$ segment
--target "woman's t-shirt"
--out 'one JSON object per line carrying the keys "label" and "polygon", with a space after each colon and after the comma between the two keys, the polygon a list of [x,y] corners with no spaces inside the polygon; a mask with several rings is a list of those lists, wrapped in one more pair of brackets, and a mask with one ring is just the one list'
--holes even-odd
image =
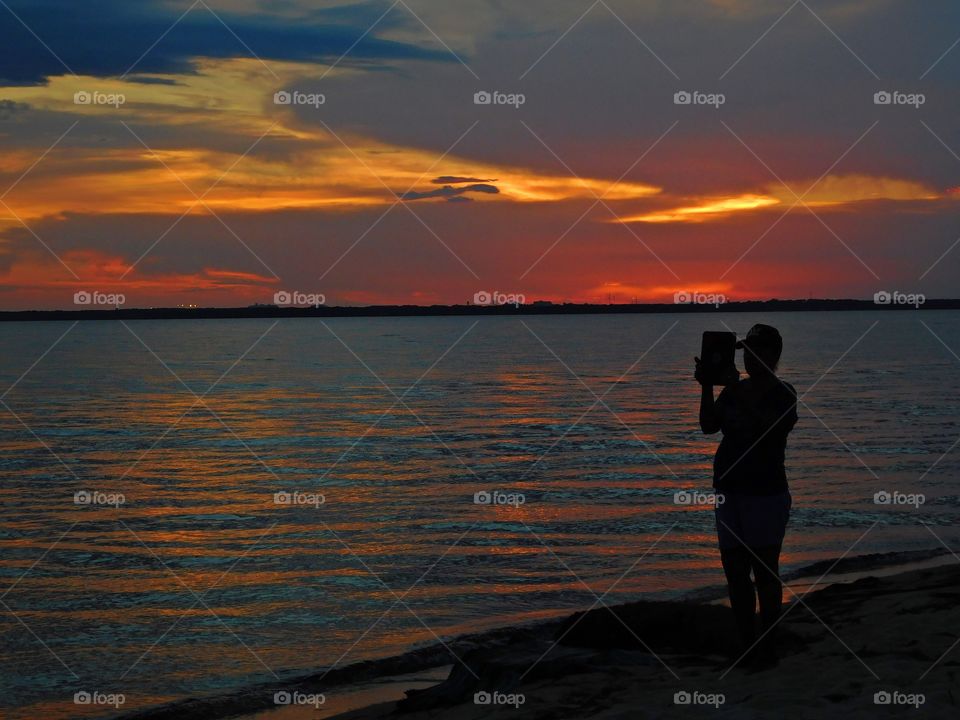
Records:
{"label": "woman's t-shirt", "polygon": [[791,385],[778,379],[762,385],[748,378],[725,387],[718,397],[716,405],[723,437],[714,459],[714,488],[719,491],[756,495],[772,495],[788,490],[784,464],[787,436],[797,422],[797,393]]}

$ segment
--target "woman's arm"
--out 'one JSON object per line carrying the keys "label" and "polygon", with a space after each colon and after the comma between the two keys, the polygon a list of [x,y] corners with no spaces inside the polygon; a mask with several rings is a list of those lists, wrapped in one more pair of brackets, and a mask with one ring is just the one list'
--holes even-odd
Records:
{"label": "woman's arm", "polygon": [[700,362],[700,358],[695,358],[695,378],[701,385],[701,398],[699,414],[699,422],[702,432],[706,434],[713,434],[717,432],[721,429],[721,425],[717,405],[714,398],[713,385],[706,383],[701,373]]}
{"label": "woman's arm", "polygon": [[703,385],[702,390],[699,417],[699,421],[702,432],[706,434],[714,434],[720,430],[720,421],[718,416],[716,403],[714,398],[712,385]]}

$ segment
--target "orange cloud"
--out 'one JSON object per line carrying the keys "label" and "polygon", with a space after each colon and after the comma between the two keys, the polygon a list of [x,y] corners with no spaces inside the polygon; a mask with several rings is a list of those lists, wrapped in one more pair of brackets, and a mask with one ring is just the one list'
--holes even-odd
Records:
{"label": "orange cloud", "polygon": [[909,201],[931,201],[941,199],[943,194],[916,181],[878,176],[872,176],[860,174],[831,175],[822,179],[808,194],[804,194],[813,182],[787,183],[792,193],[780,184],[768,186],[769,194],[790,205],[797,201],[795,196],[802,196],[804,203],[812,207],[827,207],[874,200]]}
{"label": "orange cloud", "polygon": [[620,221],[627,223],[641,222],[650,223],[701,222],[729,217],[734,214],[767,210],[777,206],[790,207],[799,203],[818,208],[835,208],[868,201],[929,201],[940,200],[946,196],[918,182],[901,179],[856,174],[824,177],[811,189],[812,182],[798,182],[768,185],[761,193],[748,193],[723,197],[704,197],[687,205],[625,216]]}
{"label": "orange cloud", "polygon": [[626,223],[637,222],[658,223],[681,222],[697,222],[707,220],[711,216],[726,216],[734,213],[768,207],[782,203],[778,198],[762,195],[747,194],[738,196],[719,198],[705,198],[700,204],[680,207],[624,217],[620,220]]}
{"label": "orange cloud", "polygon": [[227,292],[232,295],[254,299],[263,299],[266,289],[278,282],[275,278],[252,273],[219,268],[207,268],[195,273],[168,272],[149,274],[138,267],[123,278],[130,265],[124,258],[89,249],[67,251],[61,254],[63,261],[80,279],[74,278],[55,258],[45,255],[31,254],[18,257],[0,278],[5,291],[16,291],[25,295],[35,292],[47,297],[55,297],[61,299],[61,305],[68,304],[73,293],[82,290],[126,294],[128,301],[143,307],[143,302],[137,303],[137,298],[181,293],[192,294]]}
{"label": "orange cloud", "polygon": [[[287,209],[353,210],[392,203],[408,189],[421,190],[435,177],[447,175],[497,178],[498,194],[474,198],[482,202],[553,202],[604,195],[607,200],[631,200],[657,195],[661,189],[651,184],[549,174],[523,167],[479,162],[452,154],[439,158],[435,151],[392,145],[368,137],[301,122],[292,107],[273,104],[275,90],[315,70],[314,66],[291,63],[271,63],[279,78],[252,59],[207,60],[198,60],[198,74],[151,76],[174,84],[142,84],[117,78],[53,77],[45,86],[4,88],[4,97],[40,110],[87,118],[116,120],[115,130],[129,147],[109,150],[71,146],[66,140],[42,160],[6,199],[12,211],[25,221],[71,213],[98,214],[177,214],[207,212],[195,199],[217,185],[202,201],[214,211],[270,212]],[[163,144],[153,142],[157,127],[197,126],[236,139],[237,153],[190,145],[190,133],[176,133],[183,145],[171,146],[169,131]],[[23,151],[0,158],[0,179],[11,183],[37,160],[43,150]],[[74,93],[92,91],[123,98],[121,105],[74,104]],[[256,142],[259,147],[243,156]]]}
{"label": "orange cloud", "polygon": [[[22,181],[6,199],[12,211],[25,220],[75,213],[94,214],[179,214],[208,212],[204,205],[215,211],[269,212],[287,209],[316,209],[347,210],[394,203],[410,187],[425,187],[435,176],[467,174],[494,177],[500,193],[476,198],[482,202],[554,202],[605,195],[606,200],[642,199],[661,192],[653,185],[542,174],[530,169],[488,164],[448,157],[437,163],[434,155],[419,149],[390,147],[364,138],[349,138],[350,150],[326,133],[317,133],[311,145],[304,145],[295,157],[242,157],[223,152],[187,148],[150,150],[140,147],[107,151],[79,149],[56,151],[43,160],[43,167]],[[8,176],[14,179],[36,159],[24,155],[22,167],[10,167]],[[286,139],[281,131],[272,131],[274,141]]]}

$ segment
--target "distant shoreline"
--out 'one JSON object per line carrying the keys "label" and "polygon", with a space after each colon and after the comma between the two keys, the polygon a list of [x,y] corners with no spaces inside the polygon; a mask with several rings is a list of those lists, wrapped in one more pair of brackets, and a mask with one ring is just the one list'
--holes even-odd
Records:
{"label": "distant shoreline", "polygon": [[230,308],[152,308],[0,311],[0,322],[108,320],[255,319],[311,318],[488,316],[507,317],[534,315],[635,314],[831,311],[887,311],[960,310],[960,299],[928,300],[920,306],[892,304],[878,304],[870,300],[829,299],[726,302],[718,306],[701,304],[641,304],[535,303],[516,306],[512,305],[483,306],[473,305],[434,305],[430,306],[408,305],[341,307],[281,307],[266,305]]}

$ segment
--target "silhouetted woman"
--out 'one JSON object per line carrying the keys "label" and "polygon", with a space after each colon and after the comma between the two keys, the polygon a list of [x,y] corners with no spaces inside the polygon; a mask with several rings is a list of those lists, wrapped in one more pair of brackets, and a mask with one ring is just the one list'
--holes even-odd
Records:
{"label": "silhouetted woman", "polygon": [[[791,505],[784,463],[787,437],[797,421],[797,397],[794,387],[778,378],[775,372],[782,352],[782,337],[773,326],[756,324],[736,347],[744,349],[744,367],[749,377],[725,387],[714,401],[713,386],[704,382],[698,358],[695,377],[702,385],[699,419],[702,432],[711,434],[721,431],[723,436],[714,459],[714,488],[725,500],[714,508],[722,564],[727,579],[730,601],[745,655],[741,659],[753,667],[770,667],[778,663],[774,634],[782,603],[782,586],[779,576],[779,558]],[[757,596],[760,604],[760,633],[756,630],[755,611]],[[756,581],[756,594],[750,577],[751,569]]]}

